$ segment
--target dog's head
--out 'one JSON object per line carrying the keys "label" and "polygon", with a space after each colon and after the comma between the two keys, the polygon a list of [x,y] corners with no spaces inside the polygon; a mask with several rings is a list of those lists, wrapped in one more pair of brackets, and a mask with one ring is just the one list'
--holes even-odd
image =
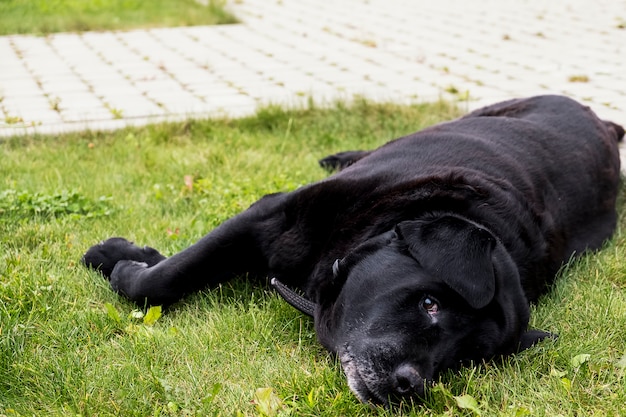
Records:
{"label": "dog's head", "polygon": [[352,390],[363,402],[386,403],[406,397],[422,397],[429,384],[443,371],[470,361],[480,361],[497,355],[513,353],[526,348],[550,334],[537,331],[526,332],[529,316],[529,308],[521,287],[517,268],[501,243],[486,229],[468,220],[454,216],[448,215],[433,219],[401,222],[394,230],[368,240],[333,265],[334,282],[321,294],[315,315],[318,338],[325,347],[338,355]]}

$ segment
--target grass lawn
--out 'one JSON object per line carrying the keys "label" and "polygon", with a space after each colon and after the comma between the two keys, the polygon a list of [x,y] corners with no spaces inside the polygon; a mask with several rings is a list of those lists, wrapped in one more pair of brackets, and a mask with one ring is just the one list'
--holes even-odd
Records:
{"label": "grass lawn", "polygon": [[96,1],[78,0],[0,0],[0,35],[15,34],[46,34],[58,32],[113,30],[123,30],[140,28],[182,26],[233,23],[237,20],[224,9],[225,0],[209,0],[206,6],[195,0],[100,0]]}
{"label": "grass lawn", "polygon": [[370,148],[398,136],[454,116],[456,111],[441,104],[406,107],[360,103],[351,106],[293,111],[267,108],[250,118],[232,121],[193,121],[136,128],[109,133],[79,133],[53,137],[12,138],[0,142],[0,406],[0,416],[289,416],[367,416],[372,415],[483,416],[616,416],[622,414],[626,400],[626,250],[623,207],[619,232],[603,251],[569,264],[553,289],[533,311],[532,326],[560,334],[559,340],[546,342],[512,358],[464,369],[459,374],[443,375],[425,404],[388,411],[363,405],[350,393],[338,363],[316,343],[312,321],[287,305],[267,288],[253,288],[244,278],[189,297],[158,315],[155,309],[146,313],[113,293],[101,277],[77,264],[84,250],[103,238],[119,235],[156,247],[168,256],[188,246],[225,219],[242,210],[265,193],[293,189],[327,175],[317,166],[317,159],[340,150]]}

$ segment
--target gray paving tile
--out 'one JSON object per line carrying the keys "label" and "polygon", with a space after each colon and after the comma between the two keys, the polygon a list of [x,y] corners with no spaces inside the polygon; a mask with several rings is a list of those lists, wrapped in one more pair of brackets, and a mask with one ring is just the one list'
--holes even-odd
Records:
{"label": "gray paving tile", "polygon": [[[49,37],[19,36],[0,36],[0,119],[0,135],[38,131],[55,132],[88,128],[113,129],[128,124],[134,125],[170,118],[247,115],[266,103],[305,104],[310,97],[324,104],[336,99],[350,100],[355,93],[372,99],[405,102],[443,98],[465,100],[458,103],[469,110],[481,105],[516,96],[546,93],[566,94],[591,104],[598,113],[626,124],[626,75],[622,63],[626,50],[626,30],[618,28],[619,16],[626,15],[626,2],[598,0],[591,6],[584,0],[527,1],[522,3],[496,0],[484,0],[480,5],[462,0],[440,0],[436,2],[416,2],[412,0],[347,0],[323,3],[316,0],[247,0],[229,5],[244,23],[236,25],[191,27],[76,34],[57,34]],[[5,121],[10,116],[25,118],[19,127]]]}

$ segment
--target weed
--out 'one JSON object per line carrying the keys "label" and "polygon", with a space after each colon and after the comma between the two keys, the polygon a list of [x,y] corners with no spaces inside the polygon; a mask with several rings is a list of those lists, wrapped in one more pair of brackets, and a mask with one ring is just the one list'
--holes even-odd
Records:
{"label": "weed", "polygon": [[49,97],[48,99],[50,106],[51,109],[57,112],[61,111],[60,110],[60,106],[61,100],[59,97]]}
{"label": "weed", "polygon": [[5,123],[10,124],[14,124],[23,123],[24,121],[22,117],[16,116],[11,116],[7,115],[6,117],[5,115]]}
{"label": "weed", "polygon": [[568,81],[574,83],[586,83],[590,81],[589,77],[586,75],[573,75],[569,77],[568,76]]}
{"label": "weed", "polygon": [[122,119],[123,117],[123,110],[116,108],[110,107],[109,110],[111,114],[112,114],[114,119]]}
{"label": "weed", "polygon": [[377,45],[376,41],[369,39],[355,39],[355,41],[367,47],[372,48],[376,48],[377,46]]}
{"label": "weed", "polygon": [[12,189],[7,189],[0,192],[0,213],[5,221],[17,218],[30,218],[34,216],[54,217],[68,215],[83,217],[99,217],[111,214],[111,208],[109,204],[110,197],[101,197],[95,201],[90,200],[75,191],[63,191],[58,193],[48,194],[33,193],[26,191],[19,191]]}

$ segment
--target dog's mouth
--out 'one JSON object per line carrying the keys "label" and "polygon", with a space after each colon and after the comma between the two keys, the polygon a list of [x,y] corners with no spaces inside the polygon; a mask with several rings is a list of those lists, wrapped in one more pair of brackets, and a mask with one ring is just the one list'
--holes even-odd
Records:
{"label": "dog's mouth", "polygon": [[[404,362],[392,365],[389,360],[355,357],[349,344],[345,344],[339,352],[339,358],[349,386],[351,390],[360,401],[376,405],[388,406],[407,399],[418,400],[424,396],[429,380],[421,376],[416,367]],[[387,356],[394,356],[389,351]],[[380,362],[385,362],[382,366]]]}
{"label": "dog's mouth", "polygon": [[359,400],[365,403],[375,403],[385,405],[389,404],[389,399],[376,388],[379,383],[380,377],[373,372],[370,367],[361,366],[359,362],[357,362],[352,354],[347,344],[339,354],[339,356],[344,373],[346,376],[348,385],[351,390]]}

